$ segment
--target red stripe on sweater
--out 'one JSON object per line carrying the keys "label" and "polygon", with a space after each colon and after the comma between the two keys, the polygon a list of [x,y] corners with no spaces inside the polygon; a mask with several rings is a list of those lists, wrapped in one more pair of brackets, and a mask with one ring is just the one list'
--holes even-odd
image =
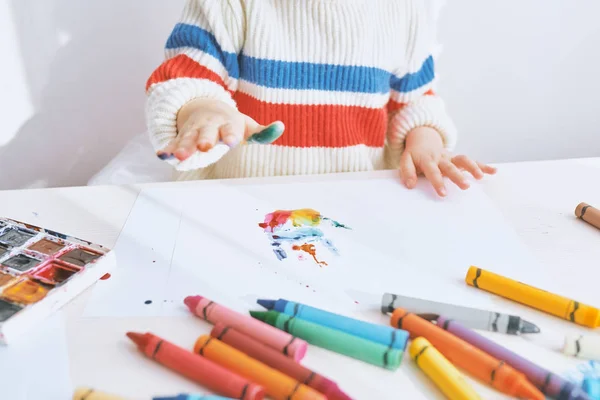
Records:
{"label": "red stripe on sweater", "polygon": [[[403,108],[408,104],[395,101],[390,99],[387,105],[387,108],[388,112],[391,112],[399,110]],[[436,95],[433,89],[429,89],[428,91],[423,94],[423,96],[434,96]]]}
{"label": "red stripe on sweater", "polygon": [[388,104],[387,105],[387,111],[389,112],[393,112],[401,109],[405,107],[406,105],[406,103],[397,102],[393,100],[389,100]]}
{"label": "red stripe on sweater", "polygon": [[154,84],[164,82],[171,79],[182,78],[193,78],[206,79],[214,82],[220,85],[229,91],[221,76],[213,71],[198,63],[186,55],[182,54],[166,61],[157,68],[152,74],[148,80],[146,86],[146,91]]}
{"label": "red stripe on sweater", "polygon": [[373,109],[354,106],[326,105],[302,105],[266,103],[244,93],[236,92],[234,98],[237,103],[239,111],[253,118],[258,122],[264,125],[280,120],[286,125],[286,131],[274,144],[278,145],[296,147],[321,147],[338,148],[362,144],[372,147],[384,147],[387,124],[387,112],[385,108]]}

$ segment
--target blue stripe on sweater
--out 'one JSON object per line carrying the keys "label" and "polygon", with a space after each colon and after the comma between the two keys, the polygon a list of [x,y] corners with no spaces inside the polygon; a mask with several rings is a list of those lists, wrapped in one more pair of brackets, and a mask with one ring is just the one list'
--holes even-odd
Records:
{"label": "blue stripe on sweater", "polygon": [[432,56],[430,56],[425,61],[419,71],[407,74],[400,78],[392,75],[390,85],[393,90],[403,93],[407,93],[423,87],[433,81],[434,77],[434,61]]}
{"label": "blue stripe on sweater", "polygon": [[176,25],[169,38],[166,45],[166,49],[174,49],[184,47],[189,47],[198,49],[214,57],[224,65],[230,77],[235,78],[239,78],[239,68],[236,54],[223,51],[216,38],[213,34],[199,27],[192,25],[180,23]]}
{"label": "blue stripe on sweater", "polygon": [[186,24],[177,24],[167,42],[166,49],[173,49],[187,47],[196,48],[218,59],[225,67],[232,78],[239,78],[263,87],[288,89],[337,91],[363,93],[388,93],[391,85],[392,89],[401,92],[409,92],[425,85],[433,80],[433,58],[429,57],[418,72],[399,78],[384,70],[372,67],[356,66],[348,66],[300,62],[290,62],[262,59],[244,55],[237,56],[236,54],[223,51],[213,34],[197,26]]}
{"label": "blue stripe on sweater", "polygon": [[240,59],[240,67],[242,79],[258,85],[274,88],[352,92],[361,93],[388,93],[390,86],[390,74],[386,71],[372,67],[346,66],[300,62],[292,62],[268,60],[242,55]]}

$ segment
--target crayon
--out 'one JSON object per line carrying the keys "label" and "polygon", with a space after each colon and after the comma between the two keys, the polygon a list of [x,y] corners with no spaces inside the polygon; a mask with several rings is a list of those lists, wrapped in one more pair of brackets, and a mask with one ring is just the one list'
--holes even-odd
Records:
{"label": "crayon", "polygon": [[204,386],[211,391],[224,396],[244,400],[263,400],[266,391],[260,386],[232,372],[212,361],[197,355],[150,333],[141,334],[128,331],[127,336],[137,345],[140,351],[153,360],[174,371]]}
{"label": "crayon", "polygon": [[600,360],[600,335],[580,335],[576,336],[566,336],[563,349],[563,353],[570,356],[593,360]]}
{"label": "crayon", "polygon": [[582,383],[582,388],[588,395],[591,400],[600,400],[600,378],[595,376],[591,377],[585,377]]}
{"label": "crayon", "polygon": [[214,302],[201,296],[190,296],[183,300],[193,314],[213,324],[219,322],[232,327],[245,334],[271,347],[296,361],[302,360],[306,353],[308,346],[306,342],[289,334],[250,317],[236,312]]}
{"label": "crayon", "polygon": [[270,367],[234,348],[208,335],[202,335],[197,340],[194,347],[194,352],[213,361],[218,364],[254,382],[256,382],[265,388],[266,394],[276,400],[328,400],[324,395],[284,374]]}
{"label": "crayon", "polygon": [[505,362],[512,367],[525,375],[529,381],[539,388],[541,392],[552,399],[565,400],[589,400],[587,395],[577,386],[507,349],[452,320],[440,316],[436,321],[438,326],[459,338],[485,352],[491,356]]}
{"label": "crayon", "polygon": [[452,363],[474,377],[506,394],[523,399],[538,400],[545,400],[544,395],[529,382],[524,375],[506,364],[437,326],[414,314],[409,313],[398,307],[391,315],[391,325],[410,332],[411,338],[424,337],[441,353]]}
{"label": "crayon", "polygon": [[273,311],[263,312],[257,312],[251,311],[250,313],[253,317],[299,337],[316,346],[320,347],[375,365],[391,370],[397,369],[402,361],[403,351],[395,349],[340,331]]}
{"label": "crayon", "polygon": [[72,400],[124,400],[123,398],[95,390],[96,389],[81,387],[76,389],[73,396]]}
{"label": "crayon", "polygon": [[269,310],[273,310],[290,316],[295,317],[353,335],[382,344],[389,347],[405,351],[408,340],[408,332],[351,318],[312,307],[283,299],[275,300],[267,300],[261,299],[256,302]]}
{"label": "crayon", "polygon": [[336,383],[321,375],[309,369],[258,341],[230,327],[217,323],[209,335],[233,347],[251,357],[277,370],[301,383],[310,387],[325,395],[330,400],[351,400],[351,398],[342,392]]}
{"label": "crayon", "polygon": [[154,397],[153,400],[232,400],[234,399],[214,395],[192,394],[181,394],[174,397]]}
{"label": "crayon", "polygon": [[519,282],[493,273],[473,266],[469,268],[466,278],[467,284],[534,308],[584,326],[594,328],[600,326],[600,310],[596,308]]}
{"label": "crayon", "polygon": [[468,307],[449,304],[414,298],[394,294],[384,293],[382,300],[382,311],[384,314],[391,313],[396,308],[402,308],[409,312],[416,314],[430,314],[441,315],[451,319],[456,320],[465,326],[470,328],[513,335],[535,333],[539,333],[540,329],[536,325],[517,316],[511,315]]}
{"label": "crayon", "polygon": [[578,218],[599,229],[600,229],[600,210],[593,207],[586,203],[581,203],[576,207],[575,214]]}
{"label": "crayon", "polygon": [[436,385],[445,395],[449,400],[479,400],[480,397],[464,378],[462,374],[425,338],[419,337],[412,341],[409,350],[411,357],[417,365]]}

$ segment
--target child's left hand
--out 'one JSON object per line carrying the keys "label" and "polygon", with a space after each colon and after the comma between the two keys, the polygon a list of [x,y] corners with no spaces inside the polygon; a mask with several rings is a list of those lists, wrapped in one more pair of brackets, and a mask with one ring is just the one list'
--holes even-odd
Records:
{"label": "child's left hand", "polygon": [[405,185],[410,189],[416,186],[418,173],[423,173],[432,184],[439,196],[446,196],[447,192],[444,182],[444,177],[448,178],[463,190],[469,189],[469,184],[462,172],[466,171],[478,180],[483,178],[485,174],[492,174],[496,173],[496,168],[474,161],[465,155],[452,156],[444,147],[442,137],[435,129],[428,127],[419,127],[411,131],[406,138],[405,147],[400,164],[401,176]]}

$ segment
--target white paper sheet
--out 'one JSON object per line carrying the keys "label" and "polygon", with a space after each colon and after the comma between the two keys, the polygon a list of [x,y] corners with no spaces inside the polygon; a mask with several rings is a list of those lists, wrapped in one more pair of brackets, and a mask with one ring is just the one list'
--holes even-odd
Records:
{"label": "white paper sheet", "polygon": [[70,399],[73,394],[72,384],[70,377],[68,353],[64,319],[61,312],[57,312],[43,322],[36,331],[13,343],[9,346],[0,346],[0,398],[14,400],[31,400],[35,399],[56,400]]}
{"label": "white paper sheet", "polygon": [[[422,182],[417,190],[408,191],[394,178],[292,184],[233,185],[228,183],[144,190],[140,195],[115,247],[118,265],[111,279],[97,283],[86,310],[85,316],[117,316],[188,315],[182,299],[188,295],[199,294],[241,311],[256,307],[255,298],[286,298],[349,314],[359,314],[370,319],[379,318],[372,310],[379,309],[381,294],[386,291],[483,308],[510,310],[515,305],[467,286],[464,279],[468,266],[475,265],[542,286],[545,278],[539,265],[535,262],[485,194],[475,185],[465,192],[452,188],[447,199],[440,199],[433,195],[428,183]],[[339,251],[339,257],[322,248],[318,255],[330,265],[320,267],[305,254],[303,262],[296,257],[303,252],[288,251],[288,259],[279,261],[275,255],[267,236],[258,225],[268,212],[302,208],[312,208],[352,229],[323,227],[323,231]]]}

